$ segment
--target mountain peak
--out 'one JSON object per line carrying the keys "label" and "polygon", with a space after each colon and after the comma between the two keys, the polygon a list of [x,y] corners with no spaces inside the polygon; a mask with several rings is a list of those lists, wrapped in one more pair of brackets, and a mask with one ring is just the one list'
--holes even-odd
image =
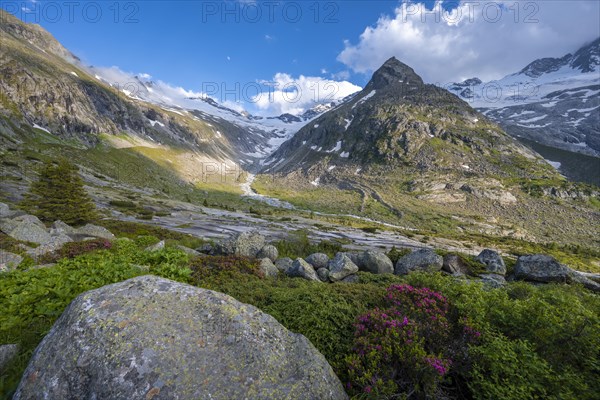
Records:
{"label": "mountain peak", "polygon": [[400,83],[415,85],[423,85],[423,80],[412,68],[393,57],[391,57],[374,73],[372,79],[364,90],[371,90],[384,89],[390,86],[395,86]]}

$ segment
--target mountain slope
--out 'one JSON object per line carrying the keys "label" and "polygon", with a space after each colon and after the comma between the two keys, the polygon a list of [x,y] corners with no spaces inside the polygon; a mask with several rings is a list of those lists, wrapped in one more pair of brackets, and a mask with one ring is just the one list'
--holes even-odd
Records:
{"label": "mountain slope", "polygon": [[600,37],[575,52],[559,58],[545,58],[534,61],[518,72],[507,76],[499,80],[485,83],[476,78],[450,86],[449,90],[467,101],[491,119],[497,122],[511,135],[528,139],[545,145],[599,157],[600,153]]}
{"label": "mountain slope", "polygon": [[576,199],[584,204],[595,191],[571,185],[543,158],[507,134],[497,125],[456,96],[434,85],[425,84],[412,68],[392,58],[379,69],[365,88],[349,101],[322,115],[303,128],[264,162],[262,171],[252,186],[259,194],[279,198],[297,207],[314,209],[331,214],[344,213],[415,229],[426,229],[434,235],[443,234],[453,236],[471,234],[498,235],[537,240],[541,237],[590,239],[577,233],[577,228],[563,223],[568,213],[573,219],[583,212],[593,221],[599,217],[584,207],[576,211],[557,204],[555,198]]}

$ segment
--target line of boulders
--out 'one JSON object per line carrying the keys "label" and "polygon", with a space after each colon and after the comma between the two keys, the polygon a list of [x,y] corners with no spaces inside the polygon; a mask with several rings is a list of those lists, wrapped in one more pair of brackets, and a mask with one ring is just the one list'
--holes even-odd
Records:
{"label": "line of boulders", "polygon": [[361,252],[338,252],[332,260],[324,253],[314,253],[303,259],[279,258],[277,247],[267,243],[265,237],[258,232],[252,231],[233,235],[213,246],[203,247],[199,252],[217,255],[234,255],[259,259],[261,272],[266,276],[277,276],[280,272],[290,277],[297,277],[316,282],[333,282],[354,283],[359,281],[358,271],[380,274],[406,275],[416,271],[433,273],[442,272],[457,277],[465,277],[469,275],[475,275],[479,281],[492,288],[498,288],[506,285],[508,281],[521,280],[533,283],[579,283],[591,290],[600,292],[600,284],[587,276],[560,263],[551,256],[543,255],[525,255],[518,258],[513,272],[507,276],[507,267],[501,255],[494,250],[485,249],[474,259],[481,265],[481,270],[474,273],[461,257],[451,253],[441,256],[432,249],[419,249],[401,257],[394,263],[383,251],[369,250]]}
{"label": "line of boulders", "polygon": [[[59,220],[54,222],[49,229],[38,217],[21,211],[11,210],[5,203],[0,203],[0,231],[18,241],[36,244],[36,248],[22,243],[18,246],[23,250],[23,254],[37,260],[47,254],[55,252],[67,243],[101,238],[102,239],[113,240],[115,236],[110,231],[103,227],[91,224],[76,228],[69,225]],[[24,260],[23,255],[0,250],[0,272],[6,272],[17,268]]]}

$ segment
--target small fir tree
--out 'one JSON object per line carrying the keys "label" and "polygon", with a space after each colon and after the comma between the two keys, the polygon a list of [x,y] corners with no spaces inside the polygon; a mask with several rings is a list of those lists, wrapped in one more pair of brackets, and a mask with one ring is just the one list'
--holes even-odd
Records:
{"label": "small fir tree", "polygon": [[72,225],[80,225],[93,220],[97,217],[95,206],[84,188],[83,182],[78,173],[78,168],[66,160],[61,160],[57,162],[46,162],[41,169],[39,179],[32,184],[22,203],[23,208],[39,217],[43,221],[52,221],[59,220]]}

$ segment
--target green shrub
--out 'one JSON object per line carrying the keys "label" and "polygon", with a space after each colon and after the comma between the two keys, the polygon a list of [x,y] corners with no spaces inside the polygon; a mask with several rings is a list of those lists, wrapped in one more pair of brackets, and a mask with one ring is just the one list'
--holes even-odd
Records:
{"label": "green shrub", "polygon": [[277,247],[280,257],[289,257],[293,259],[300,257],[303,258],[314,253],[324,253],[331,257],[335,256],[337,252],[343,251],[343,247],[341,244],[329,241],[321,241],[315,244],[311,243],[305,230],[300,230],[292,233],[287,240],[283,240],[273,243]]}
{"label": "green shrub", "polygon": [[411,249],[405,248],[398,250],[394,245],[387,254],[387,255],[394,264],[402,257],[406,255],[411,253]]}
{"label": "green shrub", "polygon": [[44,255],[38,260],[40,264],[45,264],[54,263],[59,260],[65,258],[71,258],[98,250],[110,249],[112,247],[112,243],[108,240],[104,239],[95,239],[91,240],[78,242],[70,242],[65,244],[58,250],[52,253]]}

